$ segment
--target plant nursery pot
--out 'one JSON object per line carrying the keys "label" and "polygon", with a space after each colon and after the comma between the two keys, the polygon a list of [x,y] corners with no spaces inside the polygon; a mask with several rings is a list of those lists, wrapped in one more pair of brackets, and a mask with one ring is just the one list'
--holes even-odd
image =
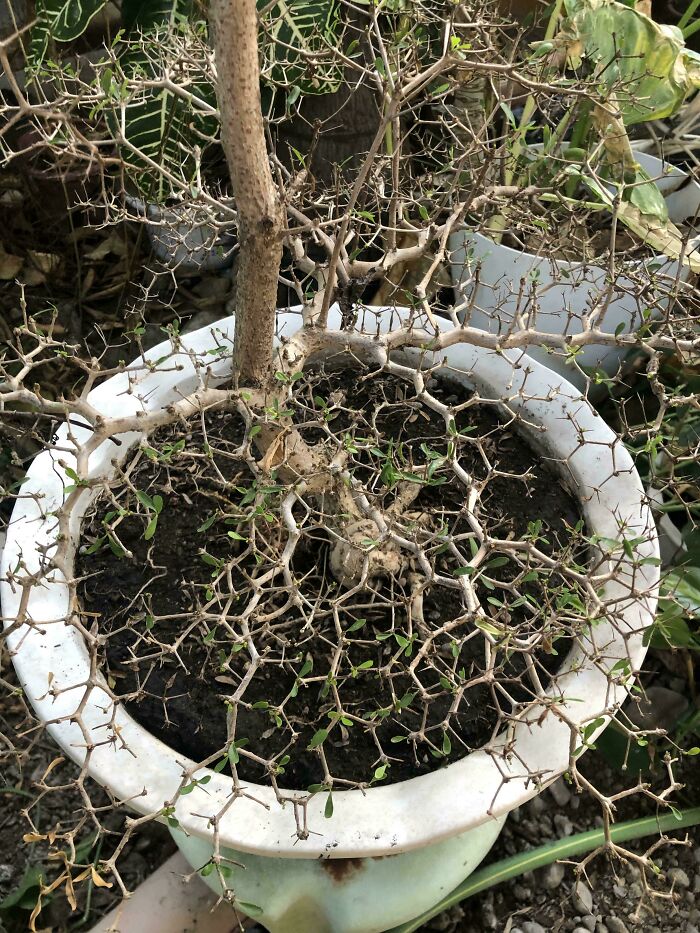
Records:
{"label": "plant nursery pot", "polygon": [[[54,448],[43,452],[33,461],[14,510],[0,567],[2,608],[14,663],[27,697],[57,743],[115,797],[142,814],[161,814],[164,806],[173,806],[175,841],[196,870],[206,865],[215,849],[211,818],[217,814],[221,854],[234,860],[229,882],[239,906],[275,933],[376,933],[406,921],[432,906],[476,867],[495,840],[508,813],[536,795],[568,768],[572,733],[567,723],[592,725],[586,739],[591,742],[626,698],[632,678],[608,676],[616,662],[627,662],[634,673],[644,659],[643,633],[654,617],[659,579],[657,536],[640,480],[622,443],[569,382],[519,352],[497,354],[463,344],[441,351],[439,358],[409,350],[405,357],[415,365],[444,364],[455,379],[520,416],[519,423],[533,448],[561,465],[562,482],[577,496],[590,533],[617,540],[622,526],[629,546],[615,560],[617,571],[605,587],[604,598],[615,602],[615,619],[602,618],[576,641],[557,678],[556,699],[539,698],[491,744],[446,767],[401,783],[333,793],[332,817],[324,817],[327,794],[317,794],[306,803],[307,838],[299,838],[296,829],[302,808],[294,802],[280,807],[270,786],[246,784],[247,793],[230,804],[231,777],[202,768],[209,781],[179,796],[184,769],[195,766],[149,733],[108,696],[103,682],[86,692],[90,659],[80,631],[65,621],[69,590],[59,572],[45,563],[59,536],[54,511],[63,503],[64,487],[75,483],[65,473],[76,467],[66,424],[57,429]],[[175,357],[168,341],[147,352],[152,369],[126,370],[91,391],[89,401],[110,418],[164,407],[202,386],[223,383],[229,375],[234,322],[231,317],[185,336]],[[109,477],[142,435],[134,432],[104,441],[89,457],[90,477]],[[410,312],[384,309],[359,315],[366,333],[395,328]],[[86,488],[69,526],[73,555],[79,544],[82,517],[96,492]],[[278,333],[290,336],[301,324],[299,308],[278,314]],[[90,429],[70,425],[80,443],[90,437]],[[340,310],[332,307],[329,327],[340,328]],[[216,888],[216,872],[205,873],[207,882]],[[24,578],[29,596],[25,606],[21,583]],[[294,801],[307,795],[289,790]],[[70,717],[80,708],[80,723]]]}
{"label": "plant nursery pot", "polygon": [[125,199],[128,206],[146,219],[146,230],[153,252],[165,268],[183,276],[219,271],[230,267],[233,263],[236,238],[233,232],[219,230],[204,211],[185,205],[164,206],[154,203],[146,203],[137,198],[129,196]]}
{"label": "plant nursery pot", "polygon": [[[470,301],[469,324],[492,333],[507,333],[516,318],[537,311],[535,323],[538,330],[549,333],[573,335],[582,332],[582,321],[608,289],[608,268],[590,263],[574,263],[514,249],[496,242],[481,233],[464,229],[452,234],[449,239],[452,279],[461,300]],[[700,208],[700,184],[681,170],[645,153],[635,152],[639,163],[657,183],[667,203],[671,220],[676,223],[694,218]],[[618,275],[608,307],[597,323],[601,329],[614,335],[621,326],[621,333],[633,332],[643,324],[643,315],[650,303],[647,291],[624,275]],[[662,254],[633,265],[645,268],[652,288],[659,295],[657,311],[668,308],[679,288],[689,277],[688,268]],[[609,375],[615,375],[627,353],[627,349],[588,344],[576,357],[579,366],[602,369]],[[581,390],[586,386],[586,376],[562,355],[531,345],[526,350],[531,357],[562,375]]]}
{"label": "plant nursery pot", "polygon": [[83,210],[88,212],[92,222],[97,222],[99,210],[90,204],[94,201],[100,185],[100,164],[95,160],[82,160],[75,156],[57,156],[38,130],[33,127],[20,134],[16,143],[18,150],[24,150],[15,159],[19,169],[24,175],[38,210],[44,215],[52,219],[61,218],[71,212]]}

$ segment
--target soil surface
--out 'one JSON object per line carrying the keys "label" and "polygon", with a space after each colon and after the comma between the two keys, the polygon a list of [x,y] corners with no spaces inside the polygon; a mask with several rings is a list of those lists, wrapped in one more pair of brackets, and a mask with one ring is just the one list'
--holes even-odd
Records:
{"label": "soil surface", "polygon": [[[219,769],[235,765],[242,780],[264,781],[273,772],[280,785],[301,790],[327,781],[319,744],[330,776],[349,783],[395,782],[429,771],[486,743],[518,704],[532,698],[522,653],[505,637],[498,658],[498,690],[483,681],[485,638],[465,612],[459,587],[426,586],[420,612],[411,603],[411,581],[404,576],[383,580],[348,598],[328,572],[329,537],[319,524],[307,521],[290,565],[295,580],[303,580],[304,607],[295,606],[284,583],[265,605],[264,619],[256,624],[256,648],[263,660],[236,706],[235,734],[227,733],[227,702],[249,671],[250,655],[239,629],[216,625],[217,614],[238,612],[251,599],[251,583],[269,569],[281,552],[278,514],[284,489],[271,480],[256,483],[241,455],[244,423],[231,412],[210,412],[186,434],[168,427],[155,435],[129,471],[129,487],[117,483],[87,518],[77,568],[83,610],[108,636],[104,653],[112,685],[134,717],[172,747],[196,761],[211,760]],[[437,460],[433,478],[410,503],[410,519],[437,531],[445,523],[454,535],[469,535],[463,488],[443,462],[448,444],[442,419],[416,400],[405,383],[365,375],[366,381],[334,375],[296,386],[291,403],[295,419],[310,444],[330,431],[352,450],[353,471],[383,510],[390,509],[402,486],[389,471],[404,477]],[[551,467],[543,463],[513,428],[502,425],[492,407],[471,404],[465,391],[442,385],[431,391],[457,410],[461,464],[481,487],[478,516],[493,537],[521,539],[536,522],[543,550],[564,554],[581,513]],[[561,581],[553,572],[546,580],[496,549],[474,585],[489,614],[483,623],[489,628],[506,623],[510,634],[536,636],[535,661],[544,683],[561,662],[570,630],[544,630],[543,613],[529,611],[530,605],[546,606]],[[411,668],[425,633],[451,619],[458,624],[437,639],[412,679]],[[443,575],[459,569],[449,548],[431,558]],[[505,589],[515,581],[528,605],[508,609]],[[154,516],[153,498],[163,497],[154,535],[145,531]],[[338,625],[345,636],[346,654],[337,665]],[[247,545],[254,534],[261,543],[256,556]]]}

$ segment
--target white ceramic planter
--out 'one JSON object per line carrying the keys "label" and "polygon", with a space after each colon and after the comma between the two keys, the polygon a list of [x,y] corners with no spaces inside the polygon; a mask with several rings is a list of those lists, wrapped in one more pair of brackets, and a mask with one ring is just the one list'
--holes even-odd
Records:
{"label": "white ceramic planter", "polygon": [[[608,286],[608,268],[589,263],[575,263],[554,259],[546,255],[514,250],[474,231],[464,230],[451,235],[449,242],[452,277],[461,302],[470,301],[470,324],[489,332],[506,334],[519,315],[522,319],[536,311],[535,326],[546,333],[574,335],[583,331],[582,322],[606,293]],[[636,152],[639,163],[655,179],[666,200],[671,220],[677,223],[694,218],[700,209],[700,184],[693,180],[686,184],[688,174],[646,153]],[[598,322],[601,329],[612,334],[622,325],[622,333],[633,332],[640,327],[651,299],[648,290],[621,273],[616,279],[608,306]],[[664,310],[672,304],[669,295],[688,279],[688,268],[664,256],[657,256],[634,268],[643,270],[653,292],[663,296],[656,307]],[[588,345],[578,354],[576,361],[580,366],[601,369],[614,376],[628,351],[621,348]],[[559,353],[549,353],[544,348],[532,346],[527,348],[530,356],[559,373],[581,389],[587,384],[585,375]]]}
{"label": "white ceramic planter", "polygon": [[[293,806],[279,807],[270,787],[249,785],[250,794],[224,809],[219,822],[220,842],[247,869],[235,868],[230,883],[241,900],[262,907],[261,922],[277,933],[374,933],[420,914],[474,869],[495,839],[507,814],[560,775],[568,767],[571,732],[559,712],[580,725],[617,710],[630,688],[605,673],[623,658],[637,671],[644,657],[643,632],[654,618],[659,572],[653,561],[639,565],[639,559],[658,557],[656,531],[631,459],[621,443],[572,386],[521,353],[497,355],[475,347],[453,346],[442,354],[452,376],[520,414],[532,442],[544,455],[561,463],[563,481],[578,495],[590,530],[606,538],[617,538],[622,521],[627,539],[636,541],[632,554],[618,559],[618,571],[604,591],[619,609],[614,620],[601,619],[569,654],[557,684],[558,701],[537,701],[509,731],[486,747],[438,771],[398,784],[335,793],[333,818],[324,819],[325,793],[308,802],[309,838],[297,839]],[[211,817],[221,812],[230,794],[230,778],[208,771],[209,782],[185,796],[177,796],[184,768],[192,765],[141,727],[97,685],[87,693],[82,685],[89,681],[89,655],[80,633],[66,621],[67,588],[58,571],[49,569],[31,590],[23,623],[8,634],[8,643],[24,690],[58,744],[79,764],[86,760],[86,744],[94,743],[87,764],[91,776],[140,813],[157,814],[174,799],[178,843],[195,868],[201,868],[212,854]],[[166,342],[146,354],[156,367],[117,374],[91,392],[90,399],[107,417],[161,408],[206,383],[221,383],[229,375],[229,352],[211,355],[212,347],[230,348],[233,318],[185,336],[176,358]],[[57,430],[55,448],[39,455],[31,466],[12,517],[0,568],[3,617],[9,625],[21,611],[21,589],[8,581],[41,571],[43,555],[56,544],[57,528],[52,512],[63,502],[64,485],[72,484],[59,460],[72,467],[67,426]],[[90,477],[109,476],[139,435],[121,435],[121,447],[107,440],[90,457]],[[396,327],[408,312],[365,312],[367,331]],[[279,332],[289,335],[300,325],[298,309],[278,314]],[[81,518],[94,492],[86,489],[71,526],[74,548],[78,544]],[[71,426],[80,441],[90,436],[90,430]],[[81,703],[83,731],[71,717]],[[329,326],[339,327],[340,312],[333,307]]]}

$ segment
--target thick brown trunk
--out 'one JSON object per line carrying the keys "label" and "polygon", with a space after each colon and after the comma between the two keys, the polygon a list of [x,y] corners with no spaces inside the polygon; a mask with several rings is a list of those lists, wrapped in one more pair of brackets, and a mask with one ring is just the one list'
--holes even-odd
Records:
{"label": "thick brown trunk", "polygon": [[240,255],[237,279],[234,370],[239,382],[263,384],[271,371],[279,267],[282,259],[283,204],[270,171],[261,106],[257,32],[256,0],[211,0],[210,12],[217,66],[217,94],[221,118],[222,140],[229,168],[238,215]]}

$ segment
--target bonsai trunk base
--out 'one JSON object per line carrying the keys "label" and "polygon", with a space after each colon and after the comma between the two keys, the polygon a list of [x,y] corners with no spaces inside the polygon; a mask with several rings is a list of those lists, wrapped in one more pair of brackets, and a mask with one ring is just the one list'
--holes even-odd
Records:
{"label": "bonsai trunk base", "polygon": [[[414,851],[377,857],[340,859],[276,858],[223,849],[221,854],[232,862],[228,884],[235,894],[237,910],[250,915],[272,933],[379,933],[411,919],[435,904],[474,871],[491,848],[504,825],[505,817],[488,820],[472,830]],[[211,842],[199,837],[185,835],[181,830],[171,830],[174,839],[189,864],[203,867],[214,854]],[[217,894],[222,892],[216,873],[212,872],[203,879]]]}

